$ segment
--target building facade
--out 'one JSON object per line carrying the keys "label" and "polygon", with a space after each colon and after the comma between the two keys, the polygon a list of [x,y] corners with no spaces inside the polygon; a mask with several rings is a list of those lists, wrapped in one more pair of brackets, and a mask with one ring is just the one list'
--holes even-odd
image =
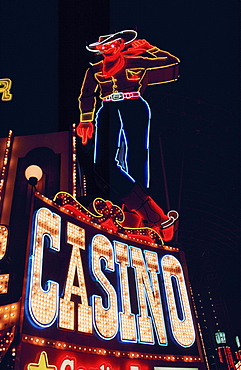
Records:
{"label": "building facade", "polygon": [[[122,210],[107,199],[96,198],[92,209],[79,204],[77,215],[73,207],[78,189],[75,126],[68,132],[17,137],[10,131],[8,138],[1,139],[1,157],[3,165],[1,175],[1,300],[1,365],[3,369],[26,370],[38,369],[75,370],[115,370],[206,369],[204,345],[193,302],[184,253],[174,246],[167,245],[156,235],[145,229],[136,230],[122,226]],[[26,172],[32,165],[42,170],[40,176]],[[84,181],[81,182],[82,196],[77,199],[81,202],[84,198]]]}

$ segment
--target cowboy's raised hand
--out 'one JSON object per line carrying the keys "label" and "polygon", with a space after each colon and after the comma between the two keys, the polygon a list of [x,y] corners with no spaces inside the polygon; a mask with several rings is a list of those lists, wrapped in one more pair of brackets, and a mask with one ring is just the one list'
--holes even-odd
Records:
{"label": "cowboy's raised hand", "polygon": [[88,141],[88,139],[91,139],[94,131],[94,127],[92,122],[90,121],[88,122],[80,122],[77,127],[76,131],[78,136],[81,137],[83,146],[84,145],[86,145]]}
{"label": "cowboy's raised hand", "polygon": [[131,45],[132,45],[133,48],[137,48],[140,49],[145,50],[145,51],[150,49],[153,48],[153,44],[152,46],[147,40],[143,39],[138,39],[134,41],[133,41]]}

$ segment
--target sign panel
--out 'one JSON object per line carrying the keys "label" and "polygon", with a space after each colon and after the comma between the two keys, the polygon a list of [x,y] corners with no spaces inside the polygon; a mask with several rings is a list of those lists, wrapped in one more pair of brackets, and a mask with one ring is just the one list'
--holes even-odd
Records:
{"label": "sign panel", "polygon": [[[23,369],[39,368],[32,364],[47,362],[47,357],[53,356],[52,365],[43,367],[63,370],[68,367],[59,363],[66,360],[70,369],[129,369],[151,369],[168,361],[179,363],[187,362],[190,367],[192,362],[202,363],[198,349],[198,339],[191,306],[183,254],[177,248],[162,246],[150,242],[140,243],[126,235],[113,232],[90,221],[86,221],[50,201],[46,198],[36,199],[33,218],[27,280],[22,340],[22,347],[24,362]],[[27,350],[28,346],[35,347],[34,351]]]}

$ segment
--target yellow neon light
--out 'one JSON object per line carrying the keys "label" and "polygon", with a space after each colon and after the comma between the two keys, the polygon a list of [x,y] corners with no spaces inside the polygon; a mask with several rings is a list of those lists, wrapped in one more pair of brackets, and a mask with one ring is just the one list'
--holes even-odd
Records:
{"label": "yellow neon light", "polygon": [[20,303],[18,302],[10,304],[4,306],[0,306],[0,330],[3,330],[8,328],[14,325],[18,322],[20,310]]}
{"label": "yellow neon light", "polygon": [[[94,114],[96,106],[96,97],[92,94],[93,103],[89,112],[83,113],[82,110],[82,103],[81,101],[87,79],[90,84],[88,89],[95,94],[99,87],[100,91],[99,95],[100,99],[104,99],[107,96],[109,96],[110,92],[105,96],[103,96],[102,85],[112,83],[112,93],[119,92],[118,85],[117,86],[118,79],[111,76],[108,78],[104,75],[103,70],[103,60],[96,63],[91,63],[92,67],[101,69],[99,71],[94,73],[94,75],[91,74],[91,68],[87,69],[82,85],[81,92],[79,97],[80,113],[80,122],[93,121],[94,119]],[[137,56],[126,56],[126,60],[130,59],[135,60],[158,61],[166,63],[167,64],[159,67],[145,68],[142,67],[138,68],[130,68],[125,70],[127,80],[139,81],[139,83],[135,90],[139,91],[142,87],[141,81],[144,77],[147,71],[152,69],[159,68],[165,68],[180,64],[180,59],[176,57],[170,53],[162,50],[155,46],[154,46],[149,49],[145,51],[151,56],[144,57],[139,55]],[[156,83],[148,83],[148,85],[160,84],[164,82],[158,82]],[[176,79],[171,79],[165,82],[165,83],[174,81],[178,80]],[[90,100],[91,94],[86,94],[87,98]],[[85,96],[82,101],[85,102]]]}
{"label": "yellow neon light", "polygon": [[[2,225],[0,225],[0,260],[2,260],[6,254],[8,237],[8,229],[6,226]],[[9,274],[1,274],[0,277],[0,294],[5,294],[8,292]]]}
{"label": "yellow neon light", "polygon": [[102,72],[96,72],[94,75],[96,79],[99,83],[109,83],[113,81],[113,77],[111,77],[113,76],[109,77],[109,79],[106,79],[106,77],[104,77]]}
{"label": "yellow neon light", "polygon": [[[1,100],[4,101],[8,101],[12,100],[12,94],[10,92],[11,86],[12,88],[12,83],[11,79],[7,78],[3,78],[5,79],[0,79],[0,93],[2,93],[2,97]],[[1,87],[2,86],[4,87]]]}
{"label": "yellow neon light", "polygon": [[[139,81],[143,79],[146,73],[146,72],[145,68],[141,68],[141,67],[139,68],[133,68],[127,69],[125,70],[126,76],[127,79],[130,80]],[[138,90],[139,92],[141,87],[142,87],[141,83],[139,87],[138,86]]]}
{"label": "yellow neon light", "polygon": [[162,50],[157,47],[154,46],[152,49],[147,50],[148,53],[154,56],[159,59],[166,59],[167,57],[168,56],[164,57],[159,57],[155,54],[158,53],[163,52],[167,54],[169,57],[174,58],[177,60],[177,63],[180,63],[180,59],[175,56],[172,54],[168,52],[166,52]]}
{"label": "yellow neon light", "polygon": [[148,68],[147,70],[156,70],[168,68],[172,66],[178,65],[178,63],[174,63],[170,64],[161,66],[153,67]]}
{"label": "yellow neon light", "polygon": [[6,226],[2,225],[0,225],[0,259],[1,261],[4,257],[6,253],[7,246],[8,234],[8,228]]}
{"label": "yellow neon light", "polygon": [[[92,307],[88,305],[88,300],[84,275],[82,262],[80,253],[80,249],[85,250],[85,230],[73,224],[68,222],[67,225],[67,243],[72,244],[72,252],[70,260],[66,284],[65,289],[64,297],[60,299],[59,327],[70,330],[74,330],[74,303],[71,299],[71,294],[81,297],[81,303],[78,303],[78,331],[86,333],[92,333]],[[74,286],[75,271],[77,275],[79,286]]]}
{"label": "yellow neon light", "polygon": [[77,194],[77,148],[76,129],[76,124],[73,124],[72,129],[72,193],[74,198],[76,198]]}
{"label": "yellow neon light", "polygon": [[1,274],[0,277],[0,294],[5,294],[9,291],[8,290],[9,274]]}
{"label": "yellow neon light", "polygon": [[27,369],[28,370],[57,370],[57,367],[54,365],[49,365],[48,361],[48,357],[46,352],[44,351],[42,351],[40,355],[38,363],[29,363]]}
{"label": "yellow neon light", "polygon": [[[79,218],[86,222],[98,223],[99,224],[103,223],[109,219],[112,219],[113,223],[118,231],[119,233],[123,233],[126,238],[131,238],[137,241],[142,241],[148,245],[148,241],[142,239],[148,236],[151,240],[155,240],[159,243],[157,244],[152,243],[152,246],[160,247],[160,245],[164,246],[163,240],[156,230],[148,227],[134,228],[130,228],[122,226],[123,221],[124,223],[125,216],[122,210],[119,206],[115,205],[109,200],[104,200],[101,198],[96,198],[93,203],[93,207],[96,214],[93,213],[83,206],[70,194],[66,192],[58,192],[53,199],[54,203],[57,199],[61,199],[63,206],[69,205],[73,206],[77,210],[83,214]],[[114,231],[109,228],[103,226],[103,229],[107,229],[112,232]],[[172,247],[170,247],[171,250],[176,250]],[[166,245],[164,249],[169,249]],[[65,210],[62,206],[63,212]],[[70,212],[67,210],[68,214]]]}
{"label": "yellow neon light", "polygon": [[[91,121],[91,123],[94,119],[94,115],[96,104],[96,99],[97,98],[93,97],[93,109],[89,112],[83,113],[82,110],[81,105],[81,101],[80,99],[83,93],[83,89],[84,89],[85,82],[89,73],[91,73],[90,69],[91,68],[87,69],[86,74],[85,74],[82,86],[80,95],[78,99],[79,100],[80,118],[80,122],[87,122]],[[96,82],[96,86],[94,88],[94,92],[96,92],[98,88],[98,84]]]}
{"label": "yellow neon light", "polygon": [[177,81],[177,79],[173,79],[172,80],[164,81],[155,83],[151,83],[147,84],[151,86],[152,85],[164,84],[165,83],[173,82]]}
{"label": "yellow neon light", "polygon": [[[27,335],[23,334],[20,341],[27,343],[31,343],[31,345],[46,346],[50,348],[55,348],[59,350],[65,350],[67,348],[73,352],[80,353],[85,353],[103,355],[107,355],[107,351],[105,348],[82,345],[80,345],[77,343],[72,343],[64,341],[50,341],[46,338]],[[186,362],[198,363],[202,362],[201,358],[196,356],[183,355],[172,355],[158,354],[154,355],[151,353],[144,353],[122,350],[118,351],[115,349],[108,348],[108,355],[119,358],[124,357],[149,360],[153,362],[153,359],[157,360],[161,360],[164,362],[171,362],[169,361],[181,362],[188,363]]]}
{"label": "yellow neon light", "polygon": [[9,165],[9,161],[10,157],[12,140],[13,134],[12,130],[9,130],[9,133],[7,139],[5,151],[3,161],[3,166],[1,171],[0,180],[0,210],[1,208],[1,207],[3,199],[4,189],[6,181],[7,170]]}

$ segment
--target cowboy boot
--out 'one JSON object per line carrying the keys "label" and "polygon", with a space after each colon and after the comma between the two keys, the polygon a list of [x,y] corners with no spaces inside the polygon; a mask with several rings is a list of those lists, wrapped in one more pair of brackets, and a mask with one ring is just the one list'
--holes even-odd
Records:
{"label": "cowboy boot", "polygon": [[128,209],[138,214],[142,219],[144,225],[154,229],[161,234],[163,240],[167,241],[172,239],[174,234],[174,222],[178,219],[178,214],[175,210],[169,211],[166,216],[161,208],[152,198],[145,193],[141,186],[136,183],[135,184],[131,191],[127,195],[122,198],[122,200]]}
{"label": "cowboy boot", "polygon": [[125,217],[123,223],[122,221],[122,226],[126,227],[127,228],[139,228],[143,227],[143,224],[141,216],[135,212],[131,211],[125,207],[125,206],[123,203],[122,209]]}

